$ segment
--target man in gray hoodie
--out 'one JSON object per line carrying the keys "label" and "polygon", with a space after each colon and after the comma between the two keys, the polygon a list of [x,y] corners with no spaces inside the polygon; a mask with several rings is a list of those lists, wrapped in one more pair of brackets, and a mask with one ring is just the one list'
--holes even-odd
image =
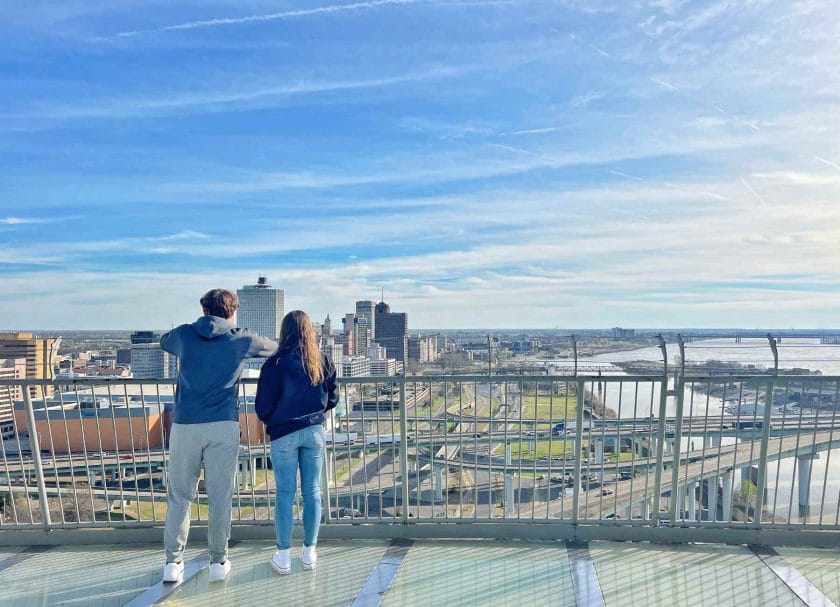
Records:
{"label": "man in gray hoodie", "polygon": [[161,348],[179,358],[179,369],[170,439],[167,488],[168,504],[164,536],[166,559],[163,582],[179,582],[183,580],[183,555],[190,527],[190,509],[197,490],[202,463],[205,471],[205,485],[209,503],[208,536],[211,581],[222,581],[231,570],[227,554],[231,523],[231,513],[240,440],[238,396],[239,380],[247,357],[269,357],[278,347],[274,341],[236,327],[233,318],[238,306],[236,294],[223,289],[214,289],[205,294],[200,301],[204,315],[194,323],[181,325],[161,337]]}

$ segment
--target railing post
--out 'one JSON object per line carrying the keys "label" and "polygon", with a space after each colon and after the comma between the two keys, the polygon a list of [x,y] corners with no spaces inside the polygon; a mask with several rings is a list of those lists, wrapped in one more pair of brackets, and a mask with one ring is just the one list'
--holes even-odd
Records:
{"label": "railing post", "polygon": [[[677,494],[679,482],[679,476],[681,464],[681,440],[684,404],[684,388],[685,384],[684,377],[685,351],[682,335],[677,336],[680,351],[681,363],[679,374],[675,375],[676,411],[675,418],[674,447],[672,450],[672,472],[671,489],[670,520],[672,525],[676,524],[677,516],[677,504],[673,497]],[[688,499],[692,499],[687,490]]]}
{"label": "railing post", "polygon": [[582,463],[581,458],[582,454],[583,418],[585,381],[582,379],[578,379],[577,384],[577,396],[575,410],[575,419],[576,423],[575,432],[575,451],[573,501],[572,514],[572,523],[578,523],[581,485]]}
{"label": "railing post", "polygon": [[[23,389],[24,403],[26,411],[29,434],[29,439],[32,457],[36,475],[36,480],[42,516],[42,523],[45,529],[49,530],[52,525],[47,496],[39,442],[29,384],[25,385]],[[44,413],[48,415],[46,408]]]}
{"label": "railing post", "polygon": [[778,375],[779,357],[776,339],[769,332],[767,335],[768,340],[774,360],[774,370],[773,375],[776,376]]}
{"label": "railing post", "polygon": [[[400,407],[399,405],[401,447],[399,451],[400,456],[401,496],[402,508],[401,506],[402,520],[403,524],[410,523],[408,507],[409,509],[408,464],[408,456],[407,452],[408,448],[407,419],[406,396],[406,380],[404,375],[399,379],[400,383]],[[431,392],[428,398],[432,399]]]}
{"label": "railing post", "polygon": [[775,382],[775,378],[771,378],[767,383],[765,397],[765,404],[758,465],[755,511],[756,512],[755,521],[756,527],[760,527],[762,515],[767,471],[767,456],[769,445],[771,417],[773,402],[773,395]]}
{"label": "railing post", "polygon": [[[665,421],[668,386],[667,361],[667,348],[664,339],[661,334],[657,336],[659,341],[659,346],[662,352],[664,367],[660,390],[660,403],[659,403],[656,458],[655,462],[654,497],[653,512],[651,518],[653,524],[657,526],[659,519],[663,466],[665,427]],[[670,499],[674,500],[675,496],[673,494]]]}

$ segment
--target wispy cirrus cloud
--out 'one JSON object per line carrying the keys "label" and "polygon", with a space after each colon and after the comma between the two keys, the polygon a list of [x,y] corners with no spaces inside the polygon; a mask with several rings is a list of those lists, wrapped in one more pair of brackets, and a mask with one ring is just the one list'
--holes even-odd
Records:
{"label": "wispy cirrus cloud", "polygon": [[258,23],[299,18],[304,17],[374,9],[386,6],[414,4],[423,0],[370,0],[370,1],[333,5],[263,14],[235,17],[191,21],[157,28],[119,32],[115,35],[122,38],[139,36],[148,34],[243,24]]}
{"label": "wispy cirrus cloud", "polygon": [[34,217],[12,216],[0,217],[0,225],[16,226],[21,225],[46,224],[60,223],[61,222],[70,221],[82,218],[81,214],[72,216],[48,217]]}
{"label": "wispy cirrus cloud", "polygon": [[256,82],[245,82],[235,85],[228,83],[226,88],[191,92],[173,92],[152,97],[111,97],[62,105],[50,105],[14,113],[0,114],[0,118],[13,119],[57,119],[61,120],[111,118],[115,119],[136,117],[177,115],[185,112],[196,113],[210,113],[243,109],[251,110],[273,105],[284,99],[326,93],[350,92],[356,90],[377,89],[454,76],[464,72],[470,68],[450,65],[446,66],[431,66],[427,68],[395,75],[352,79],[303,80],[267,86],[261,83],[277,76],[267,75]]}

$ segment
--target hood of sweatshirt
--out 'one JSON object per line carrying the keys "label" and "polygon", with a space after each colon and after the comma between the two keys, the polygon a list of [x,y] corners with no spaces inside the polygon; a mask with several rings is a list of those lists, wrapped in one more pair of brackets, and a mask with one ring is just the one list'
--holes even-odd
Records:
{"label": "hood of sweatshirt", "polygon": [[208,339],[214,339],[222,335],[229,333],[235,326],[231,320],[226,319],[219,317],[206,315],[197,319],[191,326],[196,333],[203,338]]}

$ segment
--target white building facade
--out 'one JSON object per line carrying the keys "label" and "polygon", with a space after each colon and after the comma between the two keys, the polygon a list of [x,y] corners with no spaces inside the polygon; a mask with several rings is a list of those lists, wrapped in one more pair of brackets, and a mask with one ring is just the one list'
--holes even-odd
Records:
{"label": "white building facade", "polygon": [[239,300],[239,307],[237,315],[237,322],[238,326],[262,336],[275,340],[279,338],[281,325],[284,314],[284,290],[271,287],[266,277],[259,277],[256,285],[247,285],[237,291],[237,296]]}

